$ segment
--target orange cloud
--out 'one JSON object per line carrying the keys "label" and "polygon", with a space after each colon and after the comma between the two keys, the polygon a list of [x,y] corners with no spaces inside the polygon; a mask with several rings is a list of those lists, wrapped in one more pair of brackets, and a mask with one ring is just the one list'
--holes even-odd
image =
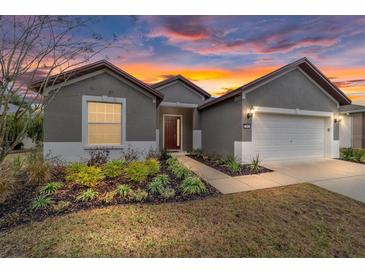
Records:
{"label": "orange cloud", "polygon": [[[163,64],[151,63],[136,63],[120,65],[120,67],[138,78],[148,83],[154,83],[163,80],[172,75],[181,74],[210,93],[214,96],[220,96],[234,89],[258,78],[278,68],[277,66],[264,66],[266,65],[247,67],[230,70],[226,68],[212,67],[203,67],[175,66]],[[365,70],[362,68],[351,68],[325,67],[319,69],[321,69],[325,75],[329,77],[336,85],[336,81],[340,89],[350,96],[354,103],[365,100],[365,83],[359,80],[365,79]],[[347,83],[348,82],[351,84],[341,86],[341,83]]]}

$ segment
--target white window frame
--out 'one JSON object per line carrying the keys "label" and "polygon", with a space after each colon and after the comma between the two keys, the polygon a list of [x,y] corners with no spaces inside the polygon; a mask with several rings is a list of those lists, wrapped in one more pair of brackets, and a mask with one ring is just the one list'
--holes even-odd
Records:
{"label": "white window frame", "polygon": [[[108,148],[108,149],[119,148],[124,148],[126,145],[126,99],[122,98],[103,96],[88,96],[84,95],[82,98],[82,142],[85,149]],[[121,145],[110,145],[106,144],[90,145],[88,142],[88,102],[105,103],[118,103],[122,105],[121,109],[123,109],[121,113],[122,117],[121,122],[122,132]]]}

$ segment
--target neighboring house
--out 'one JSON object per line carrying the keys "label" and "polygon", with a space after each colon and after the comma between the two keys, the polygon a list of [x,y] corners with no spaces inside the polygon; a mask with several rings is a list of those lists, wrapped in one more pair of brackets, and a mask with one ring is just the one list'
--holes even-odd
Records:
{"label": "neighboring house", "polygon": [[349,148],[347,147],[360,148],[365,148],[365,106],[350,104],[352,105],[346,105],[341,107],[340,110],[342,114],[341,124],[340,131],[340,147]]}
{"label": "neighboring house", "polygon": [[[50,152],[54,155],[58,155],[69,161],[74,161],[88,156],[88,151],[103,147],[111,150],[111,157],[118,157],[121,149],[130,147],[142,153],[163,148],[173,151],[185,151],[200,148],[208,152],[227,155],[232,153],[241,161],[250,161],[258,153],[263,160],[278,159],[320,157],[337,158],[339,153],[339,123],[337,119],[340,106],[350,104],[350,100],[315,67],[307,59],[303,58],[258,79],[218,98],[211,98],[208,93],[182,76],[176,76],[150,86],[135,78],[106,61],[101,61],[70,71],[66,82],[59,76],[55,86],[61,90],[44,110],[44,154]],[[34,89],[39,89],[41,82],[33,84]]]}

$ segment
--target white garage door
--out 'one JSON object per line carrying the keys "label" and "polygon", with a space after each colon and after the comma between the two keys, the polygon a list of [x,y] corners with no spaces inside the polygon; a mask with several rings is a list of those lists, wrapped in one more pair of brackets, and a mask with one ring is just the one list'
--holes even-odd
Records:
{"label": "white garage door", "polygon": [[325,135],[325,120],[321,117],[286,115],[256,113],[254,118],[253,129],[253,139],[256,153],[260,154],[260,159],[267,160],[286,159],[297,158],[324,157]]}

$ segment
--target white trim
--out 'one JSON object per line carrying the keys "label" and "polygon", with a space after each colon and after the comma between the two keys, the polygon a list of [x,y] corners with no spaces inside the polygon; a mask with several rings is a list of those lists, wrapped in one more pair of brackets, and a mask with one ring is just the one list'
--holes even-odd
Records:
{"label": "white trim", "polygon": [[312,116],[327,117],[331,117],[333,113],[331,112],[315,111],[307,110],[295,109],[277,108],[265,107],[257,106],[253,106],[255,112],[268,113],[278,114],[295,115]]}
{"label": "white trim", "polygon": [[243,91],[242,93],[246,94],[251,92],[260,87],[267,84],[272,81],[277,79],[289,73],[290,72],[291,72],[297,68],[295,67],[287,71],[285,71],[278,75],[274,77],[272,77],[261,83],[249,89]]}
{"label": "white trim", "polygon": [[163,119],[162,136],[163,140],[162,145],[163,143],[163,148],[165,148],[165,140],[164,136],[165,128],[165,117],[168,116],[172,116],[179,117],[181,118],[180,131],[180,149],[177,151],[183,151],[183,115],[173,114],[163,114]]}
{"label": "white trim", "polygon": [[161,106],[175,107],[188,108],[197,108],[198,106],[198,104],[183,103],[177,102],[161,102],[160,105]]}
{"label": "white trim", "polygon": [[336,103],[337,107],[338,109],[339,107],[339,102],[332,96],[326,91],[316,82],[307,74],[299,67],[296,68],[309,80],[318,88],[329,98],[334,102]]}
{"label": "white trim", "polygon": [[[93,96],[83,95],[82,98],[82,142],[85,149],[90,149],[102,147],[112,149],[116,149],[125,147],[126,143],[126,99],[122,98],[103,96]],[[101,102],[118,103],[122,104],[122,119],[121,123],[122,129],[122,136],[121,145],[88,145],[88,121],[87,119],[88,115],[87,102]]]}

